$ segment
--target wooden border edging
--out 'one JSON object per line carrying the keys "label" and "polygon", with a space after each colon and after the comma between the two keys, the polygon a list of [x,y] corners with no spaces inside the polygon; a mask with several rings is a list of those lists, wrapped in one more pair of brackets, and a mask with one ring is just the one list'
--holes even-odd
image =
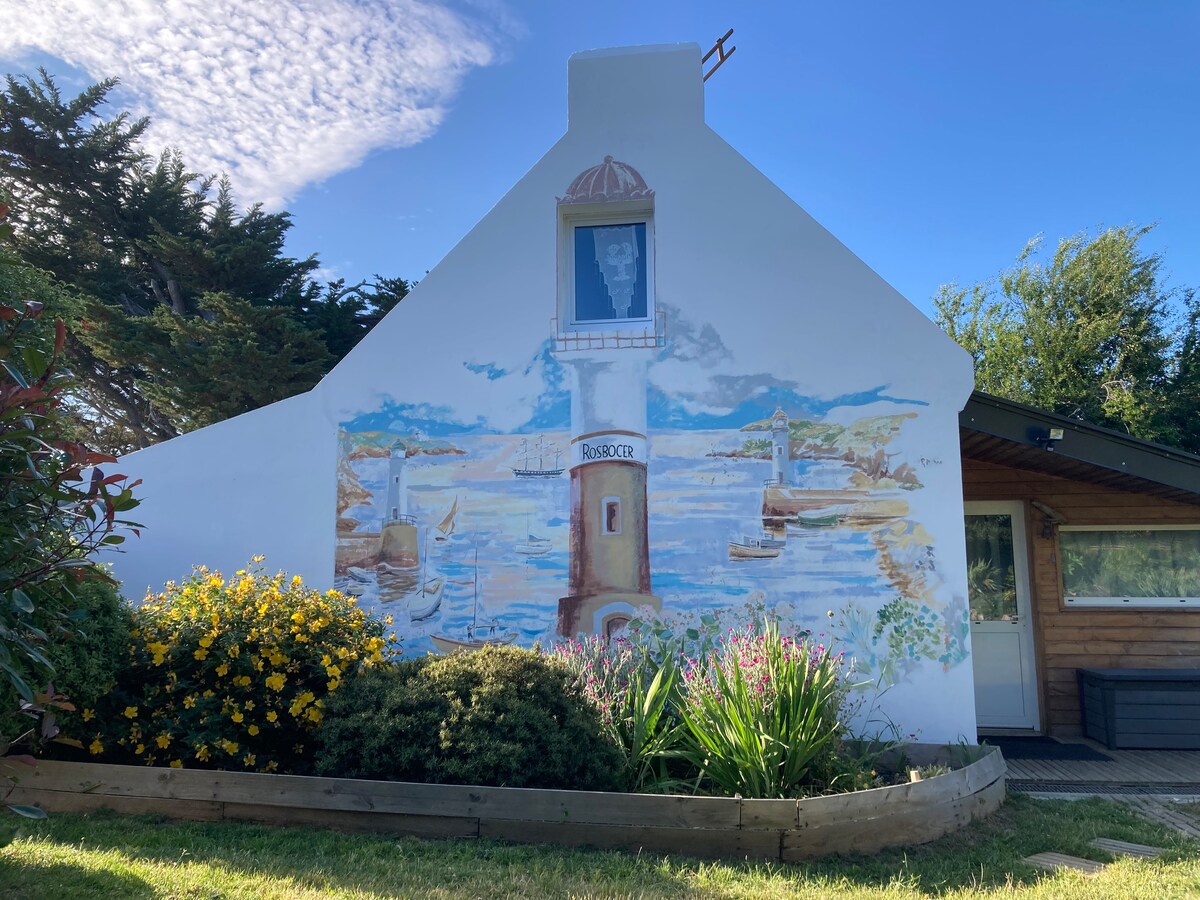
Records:
{"label": "wooden border edging", "polygon": [[[928,842],[996,810],[1005,797],[1005,764],[999,749],[994,749],[965,767],[915,783],[797,800],[771,800],[440,785],[265,774],[42,761],[19,781],[8,802],[34,804],[54,813],[104,809],[196,820],[238,820],[291,825],[315,825],[353,831],[381,831],[425,837],[483,837],[519,842],[677,853],[698,856],[795,860],[837,853],[870,853],[884,848]],[[950,750],[929,745],[909,745],[908,758],[922,762],[949,761]]]}

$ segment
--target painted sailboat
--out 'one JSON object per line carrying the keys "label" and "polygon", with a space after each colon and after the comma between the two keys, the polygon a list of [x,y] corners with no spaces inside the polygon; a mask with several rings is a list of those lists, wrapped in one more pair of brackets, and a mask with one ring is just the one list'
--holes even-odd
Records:
{"label": "painted sailboat", "polygon": [[428,541],[429,533],[427,529],[425,539],[425,552],[422,559],[422,564],[419,582],[421,586],[408,596],[408,609],[411,622],[422,621],[429,618],[437,611],[441,604],[445,581],[444,577],[426,578],[428,559]]}
{"label": "painted sailboat", "polygon": [[[550,478],[560,476],[565,469],[561,464],[561,452],[555,444],[545,442],[543,437],[539,436],[535,445],[531,450],[527,439],[522,439],[520,454],[522,458],[522,467],[513,467],[514,476],[518,478]],[[553,454],[554,465],[546,465],[546,459]],[[536,457],[537,465],[532,464]]]}
{"label": "painted sailboat", "polygon": [[448,540],[455,532],[455,518],[458,512],[458,497],[456,496],[448,513],[435,527],[440,533],[434,540],[441,542]]}
{"label": "painted sailboat", "polygon": [[[734,560],[765,559],[770,559],[778,557],[782,550],[782,546],[763,546],[763,539],[750,538],[742,541],[728,541],[729,557]],[[782,542],[768,539],[768,543],[778,544]]]}
{"label": "painted sailboat", "polygon": [[[516,638],[515,632],[497,636],[498,623],[494,622],[482,624],[478,622],[478,548],[475,552],[475,569],[473,611],[471,624],[465,629],[465,639],[460,640],[443,635],[430,635],[430,640],[439,652],[450,653],[465,650],[475,650],[491,645],[505,645],[513,643]],[[487,637],[479,638],[481,628],[487,631]]]}
{"label": "painted sailboat", "polygon": [[528,556],[541,556],[549,553],[552,548],[552,542],[548,539],[529,533],[527,539],[516,544],[514,548],[515,552]]}

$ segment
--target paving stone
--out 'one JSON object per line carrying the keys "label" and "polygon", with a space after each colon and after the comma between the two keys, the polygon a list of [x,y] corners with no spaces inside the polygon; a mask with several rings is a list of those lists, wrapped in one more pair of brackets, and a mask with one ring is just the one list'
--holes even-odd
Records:
{"label": "paving stone", "polygon": [[1148,859],[1156,858],[1166,851],[1162,848],[1105,838],[1096,838],[1089,842],[1091,846],[1113,854]]}
{"label": "paving stone", "polygon": [[1044,852],[1027,857],[1022,861],[1029,865],[1053,871],[1064,868],[1074,869],[1089,875],[1094,875],[1104,869],[1106,864],[1054,852]]}

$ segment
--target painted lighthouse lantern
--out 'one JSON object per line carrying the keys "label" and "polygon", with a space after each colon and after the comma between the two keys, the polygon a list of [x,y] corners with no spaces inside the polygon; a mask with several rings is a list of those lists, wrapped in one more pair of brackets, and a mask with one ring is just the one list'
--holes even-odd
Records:
{"label": "painted lighthouse lantern", "polygon": [[647,368],[664,343],[663,316],[654,308],[654,195],[635,168],[607,156],[602,163],[579,174],[558,202],[558,294],[554,333],[554,354],[570,375],[571,405],[569,595],[559,600],[558,632],[565,637],[585,633],[609,636],[626,624],[640,607],[649,606],[658,611],[661,605],[651,590],[647,504]]}

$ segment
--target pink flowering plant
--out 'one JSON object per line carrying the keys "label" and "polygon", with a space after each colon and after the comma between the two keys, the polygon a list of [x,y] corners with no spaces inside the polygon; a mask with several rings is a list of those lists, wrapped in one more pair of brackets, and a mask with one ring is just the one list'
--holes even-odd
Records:
{"label": "pink flowering plant", "polygon": [[660,643],[652,649],[623,637],[611,641],[595,638],[568,641],[555,647],[553,654],[564,662],[575,677],[577,686],[597,710],[608,738],[621,752],[624,758],[623,780],[625,789],[630,791],[663,790],[676,784],[668,769],[670,760],[680,757],[678,749],[682,730],[678,715],[680,668],[676,661],[677,651]]}
{"label": "pink flowering plant", "polygon": [[761,628],[732,630],[706,658],[688,660],[682,672],[682,699],[679,710],[684,726],[681,752],[718,791],[750,798],[775,798],[796,796],[824,774],[838,768],[833,761],[847,732],[842,712],[848,689],[849,665],[843,655],[809,637],[780,636],[777,624],[767,619]]}

